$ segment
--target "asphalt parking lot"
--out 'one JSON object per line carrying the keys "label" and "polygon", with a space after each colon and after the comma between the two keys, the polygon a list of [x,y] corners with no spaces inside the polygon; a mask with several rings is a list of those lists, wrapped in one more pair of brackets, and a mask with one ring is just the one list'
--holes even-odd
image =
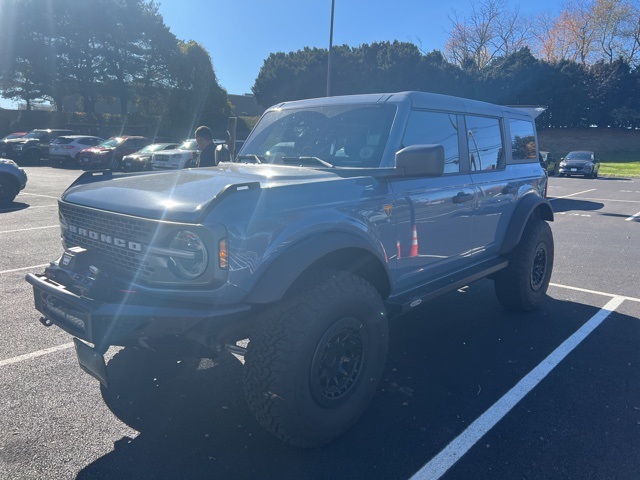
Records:
{"label": "asphalt parking lot", "polygon": [[[548,298],[539,311],[522,315],[505,311],[496,300],[490,279],[481,281],[440,298],[396,320],[391,326],[391,348],[383,382],[366,414],[346,435],[322,449],[306,450],[287,447],[262,430],[245,405],[240,374],[241,364],[234,356],[201,362],[198,370],[174,383],[153,382],[110,392],[104,400],[98,383],[78,368],[70,337],[59,329],[42,327],[24,274],[39,271],[61,253],[56,200],[81,171],[28,166],[29,184],[10,208],[0,210],[0,326],[0,479],[200,478],[249,479],[638,479],[640,470],[640,178],[551,178],[548,192],[554,209],[555,266]],[[122,358],[112,357],[113,375],[118,375]]]}

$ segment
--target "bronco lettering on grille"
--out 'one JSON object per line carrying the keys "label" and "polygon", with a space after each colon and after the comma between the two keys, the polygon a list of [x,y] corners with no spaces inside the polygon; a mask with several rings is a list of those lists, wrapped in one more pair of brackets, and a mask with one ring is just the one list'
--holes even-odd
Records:
{"label": "bronco lettering on grille", "polygon": [[117,247],[124,248],[137,252],[142,252],[142,244],[138,242],[135,242],[90,230],[82,227],[78,227],[74,225],[68,225],[68,229],[71,233],[110,245],[113,245]]}

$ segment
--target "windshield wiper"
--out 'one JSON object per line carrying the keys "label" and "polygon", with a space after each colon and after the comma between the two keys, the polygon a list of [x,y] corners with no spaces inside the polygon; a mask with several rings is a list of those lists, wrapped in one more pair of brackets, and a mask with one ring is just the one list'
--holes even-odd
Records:
{"label": "windshield wiper", "polygon": [[334,168],[334,165],[324,160],[314,156],[307,156],[293,157],[283,157],[281,162],[288,164],[304,163],[309,164],[319,164],[325,167],[330,168]]}
{"label": "windshield wiper", "polygon": [[236,160],[251,160],[258,164],[261,164],[262,162],[259,155],[255,154],[247,154],[243,155],[239,155]]}

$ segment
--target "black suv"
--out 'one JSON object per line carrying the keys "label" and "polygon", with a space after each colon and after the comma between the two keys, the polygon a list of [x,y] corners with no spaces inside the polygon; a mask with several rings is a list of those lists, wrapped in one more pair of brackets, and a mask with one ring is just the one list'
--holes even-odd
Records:
{"label": "black suv", "polygon": [[76,134],[74,130],[59,129],[33,129],[21,138],[11,139],[0,142],[0,157],[11,159],[18,163],[27,163],[34,164],[44,158],[48,158],[50,142],[54,139],[60,136]]}
{"label": "black suv", "polygon": [[[264,113],[234,160],[213,167],[115,175],[108,171],[84,173],[59,199],[59,213],[65,251],[40,274],[28,274],[43,325],[56,325],[74,336],[79,365],[102,383],[104,400],[114,410],[140,398],[137,381],[198,370],[199,360],[228,352],[244,357],[243,378],[248,405],[262,425],[284,441],[301,446],[318,446],[340,435],[358,419],[375,393],[384,370],[389,337],[389,320],[434,298],[487,276],[493,280],[498,301],[511,310],[531,311],[544,301],[553,266],[552,208],[545,197],[548,177],[538,161],[537,135],[533,117],[520,109],[419,92],[322,98],[282,103]],[[124,346],[106,365],[104,354],[111,345]],[[169,369],[157,375],[160,364]]]}

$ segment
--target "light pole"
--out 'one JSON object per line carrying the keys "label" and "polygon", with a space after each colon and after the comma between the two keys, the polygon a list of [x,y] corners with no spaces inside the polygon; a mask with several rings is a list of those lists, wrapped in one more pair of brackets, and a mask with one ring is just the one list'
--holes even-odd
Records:
{"label": "light pole", "polygon": [[328,97],[332,95],[330,95],[331,89],[331,77],[332,55],[333,32],[334,14],[334,8],[335,0],[332,0],[331,7],[330,32],[329,46],[328,57],[328,68],[327,79],[326,96]]}

